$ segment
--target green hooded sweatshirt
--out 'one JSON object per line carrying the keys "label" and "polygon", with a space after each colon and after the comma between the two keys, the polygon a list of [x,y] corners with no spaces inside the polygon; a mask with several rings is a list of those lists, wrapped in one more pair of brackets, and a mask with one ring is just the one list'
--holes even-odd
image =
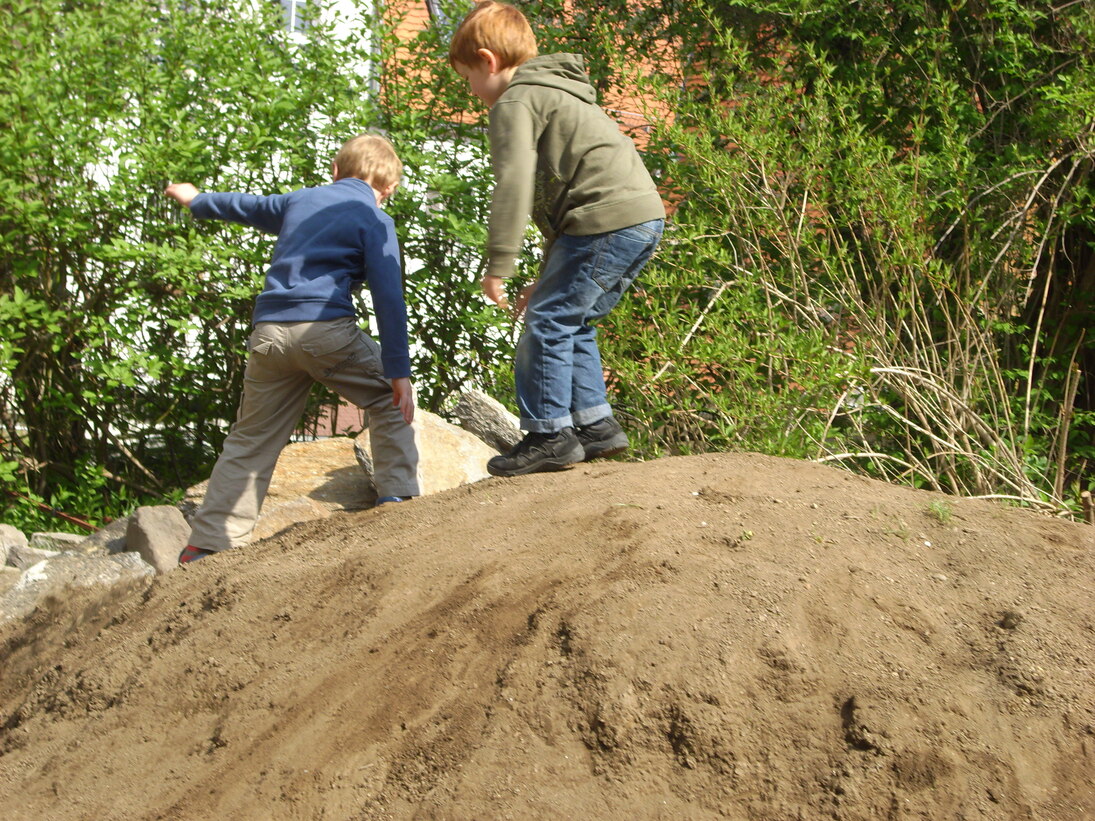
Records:
{"label": "green hooded sweatshirt", "polygon": [[663,202],[631,139],[597,106],[595,89],[590,85],[581,55],[560,54],[535,57],[518,67],[504,93],[491,108],[489,133],[495,182],[489,226],[487,275],[511,277],[530,213],[549,247],[560,234],[589,235],[612,231],[666,217]]}

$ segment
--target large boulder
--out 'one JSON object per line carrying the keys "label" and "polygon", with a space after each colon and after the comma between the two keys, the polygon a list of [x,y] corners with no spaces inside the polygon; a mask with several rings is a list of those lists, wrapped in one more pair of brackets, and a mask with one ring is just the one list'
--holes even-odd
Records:
{"label": "large boulder", "polygon": [[[347,437],[333,437],[328,439],[288,444],[282,451],[274,471],[252,538],[256,540],[270,537],[294,523],[327,517],[337,511],[367,509],[376,500],[367,477],[362,474],[354,456],[354,439]],[[188,521],[200,506],[208,487],[207,480],[187,490],[181,508]]]}
{"label": "large boulder", "polygon": [[[335,510],[346,509],[362,509],[367,503],[358,504],[354,503],[344,508],[332,507],[328,504],[306,496],[298,497],[270,505],[265,505],[252,533],[252,540],[259,540],[269,538],[296,523],[325,518]],[[359,475],[358,482],[362,481]]]}
{"label": "large boulder", "polygon": [[[440,416],[424,410],[416,410],[414,425],[419,456],[419,479],[422,495],[428,495],[487,478],[486,462],[498,452],[473,434],[444,420]],[[373,498],[377,494],[372,485],[373,464],[369,447],[369,431],[365,430],[356,438],[355,447],[358,462],[366,475]]]}
{"label": "large boulder", "polygon": [[134,551],[160,574],[165,573],[177,567],[179,554],[186,547],[190,533],[190,527],[180,510],[173,505],[139,507],[128,521],[126,542],[130,550]]}

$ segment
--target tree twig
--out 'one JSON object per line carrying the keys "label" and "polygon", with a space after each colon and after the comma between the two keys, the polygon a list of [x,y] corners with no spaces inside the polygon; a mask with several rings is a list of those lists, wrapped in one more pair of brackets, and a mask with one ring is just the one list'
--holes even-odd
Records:
{"label": "tree twig", "polygon": [[6,488],[5,491],[8,495],[28,501],[34,505],[39,509],[52,514],[70,523],[92,532],[98,531],[97,527],[87,522],[15,491]]}
{"label": "tree twig", "polygon": [[[724,281],[720,285],[716,292],[710,299],[697,319],[678,347],[678,351],[683,351],[703,322],[717,300],[730,283]],[[654,376],[652,381],[656,381],[661,378],[669,367],[670,362],[666,362]]]}

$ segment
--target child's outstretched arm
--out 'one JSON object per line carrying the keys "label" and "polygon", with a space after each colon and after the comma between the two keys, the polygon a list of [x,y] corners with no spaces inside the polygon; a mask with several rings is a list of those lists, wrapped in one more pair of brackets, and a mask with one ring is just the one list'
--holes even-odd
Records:
{"label": "child's outstretched arm", "polygon": [[174,199],[185,207],[189,206],[194,197],[198,195],[199,191],[193,184],[187,183],[173,183],[168,185],[164,192],[168,196]]}
{"label": "child's outstretched arm", "polygon": [[[203,193],[191,183],[172,183],[167,186],[164,193],[192,211],[197,219],[215,219],[233,222],[256,228],[267,233],[276,234],[280,232],[285,211],[288,201],[288,195],[259,196],[241,193]],[[194,202],[200,194],[202,199]]]}

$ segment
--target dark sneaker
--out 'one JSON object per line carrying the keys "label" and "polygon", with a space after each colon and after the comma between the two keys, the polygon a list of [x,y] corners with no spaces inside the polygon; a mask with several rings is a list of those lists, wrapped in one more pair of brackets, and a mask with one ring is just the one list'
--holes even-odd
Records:
{"label": "dark sneaker", "polygon": [[608,416],[596,422],[577,428],[577,437],[583,449],[585,461],[616,455],[626,450],[629,445],[628,437],[613,416]]}
{"label": "dark sneaker", "polygon": [[487,471],[494,476],[516,476],[539,472],[563,470],[583,460],[584,452],[573,428],[569,427],[553,433],[527,433],[519,444],[508,453],[491,458],[487,464]]}

